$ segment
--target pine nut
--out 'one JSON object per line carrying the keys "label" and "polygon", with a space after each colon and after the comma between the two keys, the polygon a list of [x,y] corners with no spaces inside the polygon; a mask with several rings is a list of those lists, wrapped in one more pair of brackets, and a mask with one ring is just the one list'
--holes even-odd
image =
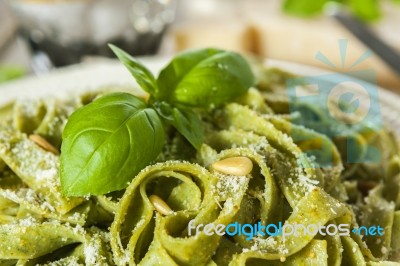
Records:
{"label": "pine nut", "polygon": [[239,176],[243,176],[248,174],[252,171],[253,165],[252,161],[249,158],[245,157],[230,157],[232,158],[228,158],[215,162],[212,166],[215,170],[225,174]]}
{"label": "pine nut", "polygon": [[160,213],[164,215],[167,215],[172,213],[173,212],[171,208],[168,205],[163,199],[156,195],[151,195],[149,198],[150,201],[156,210]]}
{"label": "pine nut", "polygon": [[54,154],[59,155],[59,151],[51,144],[45,139],[39,135],[35,134],[33,134],[29,136],[29,139],[34,142],[39,146],[45,150],[53,153]]}

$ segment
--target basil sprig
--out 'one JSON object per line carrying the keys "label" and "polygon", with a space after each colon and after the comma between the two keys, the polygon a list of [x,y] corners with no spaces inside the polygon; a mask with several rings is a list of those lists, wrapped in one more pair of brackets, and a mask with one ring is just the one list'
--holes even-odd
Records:
{"label": "basil sprig", "polygon": [[60,176],[62,188],[65,195],[70,196],[98,195],[125,188],[132,179],[138,172],[157,158],[161,151],[166,139],[164,125],[168,124],[172,126],[198,150],[203,142],[203,124],[195,109],[213,107],[232,100],[246,92],[254,83],[254,77],[248,64],[239,54],[217,49],[206,49],[196,50],[179,54],[163,69],[157,79],[145,66],[117,47],[110,45],[113,51],[130,72],[140,86],[150,95],[147,102],[133,95],[126,93],[110,93],[75,111],[69,118],[63,133],[60,162],[61,166]]}

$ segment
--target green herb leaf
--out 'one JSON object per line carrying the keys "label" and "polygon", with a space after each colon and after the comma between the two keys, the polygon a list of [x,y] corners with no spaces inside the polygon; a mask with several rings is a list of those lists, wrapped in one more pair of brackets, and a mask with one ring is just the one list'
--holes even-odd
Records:
{"label": "green herb leaf", "polygon": [[282,7],[285,12],[292,15],[303,17],[308,17],[320,14],[322,12],[324,5],[329,1],[327,0],[285,0],[283,3]]}
{"label": "green herb leaf", "polygon": [[117,47],[109,43],[109,46],[115,54],[130,72],[142,89],[152,95],[156,94],[157,90],[157,83],[155,78],[151,72],[146,67],[124,51]]}
{"label": "green herb leaf", "polygon": [[142,169],[151,163],[160,153],[165,141],[165,133],[158,115],[153,109],[147,108],[146,103],[131,94],[123,93],[113,93],[102,97],[76,111],[70,117],[63,133],[63,141],[61,151],[61,182],[64,193],[69,196],[80,196],[89,194],[98,195],[125,188],[135,175]]}
{"label": "green herb leaf", "polygon": [[166,121],[170,123],[174,120],[173,113],[173,107],[169,104],[167,102],[161,101],[163,102],[155,101],[152,106],[156,110],[160,117],[161,117]]}
{"label": "green herb leaf", "polygon": [[245,93],[254,83],[255,79],[249,65],[243,57],[236,53],[215,49],[201,49],[182,53],[176,56],[166,68],[162,70],[157,80],[159,91],[156,95],[157,99],[168,102],[173,105],[177,106],[192,107],[205,107],[216,106],[233,99]]}
{"label": "green herb leaf", "polygon": [[173,108],[173,115],[174,119],[171,123],[192,145],[194,147],[199,150],[203,142],[204,138],[204,130],[202,122],[197,114],[191,110],[187,109],[183,109]]}
{"label": "green herb leaf", "polygon": [[201,120],[197,114],[193,111],[188,109],[181,109],[175,108],[165,102],[157,102],[153,105],[158,114],[166,121],[172,125],[178,130],[178,132],[186,138],[195,149],[200,149],[204,139],[204,131],[203,124]]}
{"label": "green herb leaf", "polygon": [[348,4],[350,9],[354,15],[358,17],[359,19],[367,21],[372,21],[376,20],[381,17],[381,13],[380,9],[379,2],[378,0],[348,0]]}
{"label": "green herb leaf", "polygon": [[287,13],[295,16],[304,17],[311,17],[317,15],[321,15],[323,10],[325,6],[328,2],[336,2],[342,4],[350,10],[352,14],[362,20],[367,21],[371,21],[376,20],[381,17],[381,11],[378,0],[335,0],[331,1],[327,0],[284,0],[282,6],[283,11]]}

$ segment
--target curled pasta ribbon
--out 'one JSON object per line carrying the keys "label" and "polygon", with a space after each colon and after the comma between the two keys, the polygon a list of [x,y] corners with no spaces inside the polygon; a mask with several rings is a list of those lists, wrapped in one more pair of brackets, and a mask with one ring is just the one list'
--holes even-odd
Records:
{"label": "curled pasta ribbon", "polygon": [[[259,213],[269,213],[273,211],[271,207],[276,205],[277,195],[276,187],[261,157],[247,149],[229,150],[215,156],[215,160],[238,156],[246,156],[259,166],[254,170],[257,175],[257,179],[252,180],[251,176],[229,176],[214,172],[209,172],[204,168],[194,164],[178,162],[168,162],[155,165],[147,168],[138,175],[127,189],[121,201],[111,228],[112,236],[111,244],[119,265],[130,264],[152,265],[158,261],[175,265],[187,264],[192,265],[204,265],[220,258],[225,250],[220,243],[225,241],[218,235],[207,235],[202,230],[189,233],[188,228],[189,221],[193,220],[195,226],[200,224],[227,225],[235,220],[244,221],[250,217],[253,211]],[[149,199],[150,194],[160,196],[175,212],[164,217],[156,212]],[[249,182],[254,182],[254,189],[258,189],[247,194]],[[264,187],[265,182],[271,183],[261,192],[257,190],[263,189],[257,185]],[[256,202],[260,202],[260,209],[251,206]],[[240,236],[236,241],[245,242]],[[259,199],[252,199],[255,194]],[[262,220],[266,220],[268,216],[264,216]],[[239,214],[239,210],[244,212]]]}
{"label": "curled pasta ribbon", "polygon": [[[113,219],[113,215],[98,205],[95,199],[67,198],[62,195],[58,175],[58,157],[51,153],[45,151],[29,140],[25,134],[15,131],[11,128],[5,127],[0,130],[0,157],[5,164],[0,181],[0,247],[0,264],[9,265],[35,265],[49,262],[60,263],[64,265],[78,264],[95,265],[112,265],[108,244],[109,240],[108,233],[94,227],[88,228],[94,224],[107,224]],[[84,255],[93,253],[93,257]]]}
{"label": "curled pasta ribbon", "polygon": [[[194,219],[196,224],[203,223],[227,223],[236,212],[234,205],[226,206],[221,210],[212,189],[217,183],[217,177],[209,173],[206,169],[194,164],[178,162],[168,162],[148,167],[138,175],[127,189],[120,203],[111,228],[112,239],[111,244],[114,256],[118,265],[135,265],[140,263],[144,265],[153,265],[163,263],[169,265],[177,265],[181,262],[201,265],[206,263],[218,245],[218,236],[209,237],[202,233],[196,236],[188,237],[187,226],[189,220]],[[158,195],[169,205],[174,212],[166,216],[158,214],[149,199],[149,195]],[[240,198],[240,193],[235,196]]]}
{"label": "curled pasta ribbon", "polygon": [[39,223],[33,219],[22,219],[18,223],[6,224],[0,225],[0,237],[2,240],[0,243],[0,261],[8,265],[35,265],[39,264],[44,265],[51,260],[59,265],[69,265],[73,264],[78,265],[109,265],[113,262],[108,251],[109,234],[98,229],[94,228],[87,230],[79,226],[74,227],[56,222],[47,222]]}
{"label": "curled pasta ribbon", "polygon": [[[92,101],[100,92],[88,92],[77,97],[72,98],[67,101],[65,100],[61,101],[55,98],[37,99],[32,99],[20,101],[17,101],[7,109],[13,110],[8,112],[12,114],[12,119],[11,123],[13,127],[21,132],[28,134],[37,134],[45,138],[53,145],[57,148],[61,147],[62,134],[67,118],[76,109]],[[3,111],[0,108],[0,119]]]}
{"label": "curled pasta ribbon", "polygon": [[44,199],[47,203],[47,206],[50,211],[56,211],[62,214],[65,214],[83,202],[83,198],[68,198],[62,195],[59,177],[59,161],[57,156],[44,150],[28,139],[26,135],[20,132],[15,132],[12,127],[3,127],[0,131],[0,157],[13,172],[28,186],[38,194],[42,194]]}
{"label": "curled pasta ribbon", "polygon": [[[250,110],[248,107],[233,103],[226,106],[223,111],[219,119],[222,129],[230,131],[236,134],[235,131],[242,135],[242,139],[241,143],[230,143],[230,145],[247,145],[252,144],[253,147],[262,144],[267,148],[263,151],[271,163],[280,164],[284,162],[287,166],[275,167],[279,171],[283,171],[277,181],[292,208],[308,190],[310,186],[317,184],[321,186],[324,181],[319,174],[317,175],[315,167],[307,156],[285,132],[278,130],[272,122],[265,119],[254,111]],[[228,137],[223,137],[225,142],[230,141]],[[238,135],[236,139],[241,138]],[[294,191],[291,187],[295,187]],[[301,177],[308,177],[305,179]],[[300,181],[305,180],[305,182]]]}

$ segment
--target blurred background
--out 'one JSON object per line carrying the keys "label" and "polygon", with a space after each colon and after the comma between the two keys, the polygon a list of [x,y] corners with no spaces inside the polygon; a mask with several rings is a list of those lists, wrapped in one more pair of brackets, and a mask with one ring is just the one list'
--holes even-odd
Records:
{"label": "blurred background", "polygon": [[[376,71],[379,85],[400,93],[400,78],[394,69],[389,67],[379,56],[372,56],[357,66],[351,67],[356,60],[369,48],[329,15],[329,9],[340,7],[368,27],[377,37],[396,51],[400,52],[400,0],[339,0],[332,2],[325,0],[0,0],[0,82],[6,82],[30,74],[40,75],[54,68],[78,63],[100,57],[112,57],[106,43],[113,43],[135,55],[153,55],[166,57],[184,49],[211,46],[224,48],[255,55],[319,67],[335,71],[346,72],[351,70],[372,69]],[[338,39],[348,39],[348,44],[345,64],[341,65],[341,56],[338,44]],[[331,66],[316,59],[317,52],[321,53],[331,62]]]}

